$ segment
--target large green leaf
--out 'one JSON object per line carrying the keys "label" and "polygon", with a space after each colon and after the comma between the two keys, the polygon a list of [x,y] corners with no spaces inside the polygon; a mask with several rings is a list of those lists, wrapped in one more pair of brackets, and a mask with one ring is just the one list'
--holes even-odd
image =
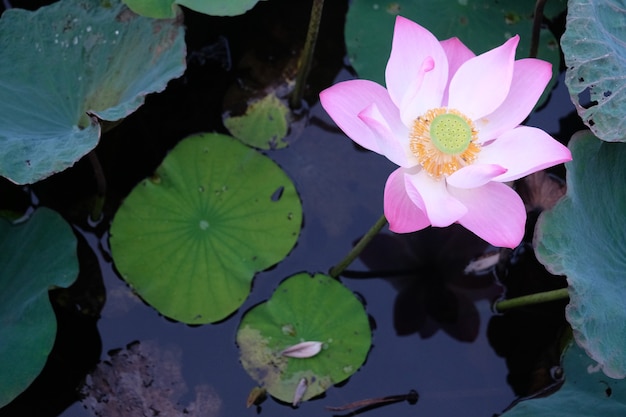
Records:
{"label": "large green leaf", "polygon": [[260,0],[161,0],[123,0],[133,11],[144,16],[155,18],[171,18],[175,16],[177,8],[176,4],[188,7],[193,10],[204,14],[218,16],[233,16],[243,14],[254,6]]}
{"label": "large green leaf", "polygon": [[[320,394],[333,385],[346,379],[358,370],[365,360],[371,344],[371,332],[367,315],[362,304],[349,289],[327,275],[302,273],[293,276],[282,282],[268,301],[253,308],[242,318],[237,335],[237,343],[240,349],[242,363],[247,372],[274,397],[289,403],[293,402],[296,390],[302,379],[306,379],[306,390],[301,400],[307,400]],[[317,355],[305,358],[289,357],[281,354],[286,348],[308,341],[323,342],[323,348]]]}
{"label": "large green leaf", "polygon": [[[440,40],[457,37],[475,53],[481,53],[500,45],[513,35],[519,34],[521,38],[517,53],[517,58],[529,57],[532,21],[535,2],[514,0],[464,0],[454,1],[446,0],[424,1],[403,0],[387,3],[374,0],[353,0],[347,15],[345,34],[349,60],[360,78],[370,79],[384,85],[385,66],[389,57],[395,17],[399,14],[414,21],[428,29]],[[559,53],[558,42],[548,30],[542,29],[540,36],[538,57],[553,64],[553,78],[540,102],[544,101],[556,80],[559,69]],[[559,9],[565,9],[565,0],[549,1],[550,8],[546,10],[546,15],[553,18]]]}
{"label": "large green leaf", "polygon": [[254,274],[282,260],[293,247],[299,235],[302,219],[301,203],[294,186],[288,177],[273,161],[229,136],[217,134],[200,134],[184,139],[167,156],[154,175],[136,186],[119,209],[112,223],[110,243],[115,264],[123,277],[143,299],[164,315],[179,321],[198,324],[218,321],[233,313],[247,297]]}
{"label": "large green leaf", "polygon": [[33,12],[19,9],[7,9],[0,20],[0,62],[7,63],[0,68],[0,174],[17,183],[32,183],[71,166],[79,159],[95,147],[100,137],[100,126],[88,113],[109,121],[119,120],[136,110],[143,102],[146,94],[164,89],[168,81],[181,75],[185,69],[184,31],[179,20],[156,20],[137,16],[117,0],[102,2],[98,0],[63,0]]}
{"label": "large green leaf", "polygon": [[574,160],[566,164],[568,189],[566,196],[551,210],[543,213],[538,222],[535,245],[538,258],[552,273],[566,275],[568,280],[570,300],[566,313],[578,343],[597,361],[608,376],[622,378],[626,375],[626,251],[626,145],[619,143],[604,143],[587,131],[574,134],[569,144]]}
{"label": "large green leaf", "polygon": [[579,115],[600,140],[626,142],[626,92],[623,87],[626,80],[626,24],[626,6],[622,0],[569,0],[566,29],[561,39],[561,44],[567,69],[565,82],[569,90],[571,98]]}
{"label": "large green leaf", "polygon": [[56,318],[48,297],[48,289],[55,287],[67,287],[76,280],[78,272],[78,261],[76,253],[76,239],[71,228],[57,213],[45,208],[38,208],[27,222],[19,224],[13,224],[0,219],[0,401],[0,407],[4,406],[30,385],[43,368],[54,343],[56,332]]}
{"label": "large green leaf", "polygon": [[626,382],[607,378],[596,369],[596,363],[587,356],[583,349],[572,343],[565,351],[562,361],[564,382],[557,392],[548,396],[519,402],[509,411],[504,413],[502,417],[587,417],[591,416],[614,417],[620,417],[626,415]]}

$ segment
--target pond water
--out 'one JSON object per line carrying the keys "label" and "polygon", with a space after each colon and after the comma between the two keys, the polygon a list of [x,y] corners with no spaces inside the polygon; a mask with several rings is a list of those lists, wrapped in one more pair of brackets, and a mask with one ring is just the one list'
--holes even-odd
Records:
{"label": "pond water", "polygon": [[[87,221],[87,206],[96,186],[87,161],[30,188],[31,195],[3,181],[1,191],[13,197],[5,204],[19,206],[25,197],[58,210],[73,224],[80,239],[81,277],[75,291],[54,297],[60,324],[58,339],[44,373],[22,397],[0,411],[0,416],[36,415],[41,416],[87,417],[93,415],[77,398],[76,385],[99,360],[109,360],[109,352],[136,342],[174,353],[189,391],[179,399],[183,405],[195,400],[195,387],[205,387],[217,412],[209,415],[291,415],[295,416],[348,415],[349,411],[330,412],[324,407],[344,405],[358,400],[418,392],[420,400],[413,406],[406,401],[364,411],[366,416],[491,416],[501,412],[520,396],[527,395],[553,382],[549,374],[558,363],[557,334],[563,327],[562,302],[496,315],[490,305],[505,291],[492,274],[465,276],[461,273],[468,262],[491,248],[459,228],[419,232],[399,242],[415,248],[416,257],[429,256],[427,265],[390,265],[380,272],[380,258],[387,241],[378,241],[362,259],[355,260],[341,281],[363,299],[373,327],[373,346],[363,367],[346,382],[328,390],[324,396],[293,408],[269,398],[257,407],[246,408],[246,397],[255,384],[240,365],[234,333],[244,312],[270,297],[279,282],[299,272],[326,273],[378,219],[382,211],[382,190],[393,165],[384,158],[358,148],[340,132],[316,101],[312,99],[307,126],[287,149],[265,152],[289,174],[300,193],[304,209],[304,226],[296,247],[282,263],[255,276],[251,294],[239,310],[220,324],[189,326],[167,320],[135,296],[117,274],[108,251],[108,223],[122,199],[138,181],[152,173],[170,147],[189,134],[204,131],[224,131],[221,125],[221,102],[228,84],[236,81],[236,63],[248,53],[269,63],[290,58],[288,39],[305,36],[309,4],[273,0],[259,4],[253,12],[239,18],[216,19],[187,12],[188,50],[192,57],[186,75],[172,82],[165,93],[148,97],[145,105],[104,136],[97,150],[108,184],[105,217],[97,223]],[[343,65],[342,31],[347,1],[327,2],[319,46],[318,69],[308,98],[315,97],[319,89],[352,76]],[[563,280],[549,276],[534,260],[527,246],[513,253],[500,278],[507,283],[509,296],[561,286]],[[568,123],[574,110],[561,79],[546,107],[526,121],[565,141],[576,127]],[[242,33],[256,33],[252,47]],[[272,35],[284,42],[281,46],[271,42]],[[403,274],[388,273],[410,269]],[[271,32],[265,25],[275,24]]]}

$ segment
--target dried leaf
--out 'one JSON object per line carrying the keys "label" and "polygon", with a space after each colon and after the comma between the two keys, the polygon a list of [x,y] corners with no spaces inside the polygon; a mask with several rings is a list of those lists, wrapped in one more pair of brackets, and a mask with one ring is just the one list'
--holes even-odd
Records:
{"label": "dried leaf", "polygon": [[247,409],[253,405],[257,405],[264,401],[266,397],[267,393],[266,394],[266,389],[258,386],[255,386],[250,392],[247,398],[246,405]]}
{"label": "dried leaf", "polygon": [[179,350],[163,349],[151,342],[134,342],[125,348],[109,353],[109,359],[100,363],[88,377],[80,392],[84,397],[81,401],[84,407],[97,417],[123,417],[157,415],[172,417],[215,417],[220,415],[221,399],[212,388],[206,385],[195,386],[195,400],[187,405],[181,404],[179,400],[187,393],[187,387],[182,376]]}
{"label": "dried leaf", "polygon": [[540,211],[551,209],[556,203],[566,192],[566,186],[564,181],[555,176],[543,171],[538,171],[523,178],[517,185],[517,190],[525,204],[527,212],[537,209]]}

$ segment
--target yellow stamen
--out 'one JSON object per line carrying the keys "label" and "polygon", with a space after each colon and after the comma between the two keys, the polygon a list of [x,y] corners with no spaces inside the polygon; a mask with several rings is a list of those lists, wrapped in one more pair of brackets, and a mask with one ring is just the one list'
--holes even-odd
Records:
{"label": "yellow stamen", "polygon": [[436,108],[429,110],[423,115],[416,118],[409,136],[411,151],[425,171],[433,178],[438,179],[450,175],[459,169],[472,163],[480,151],[480,145],[476,143],[478,137],[478,133],[472,121],[457,110],[445,108]]}

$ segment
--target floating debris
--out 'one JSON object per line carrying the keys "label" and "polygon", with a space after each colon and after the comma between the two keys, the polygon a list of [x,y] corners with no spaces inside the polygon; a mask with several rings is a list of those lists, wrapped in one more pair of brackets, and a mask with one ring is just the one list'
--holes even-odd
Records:
{"label": "floating debris", "polygon": [[247,399],[246,404],[247,409],[253,405],[258,405],[264,401],[267,397],[267,393],[266,389],[259,386],[255,386],[250,392]]}

